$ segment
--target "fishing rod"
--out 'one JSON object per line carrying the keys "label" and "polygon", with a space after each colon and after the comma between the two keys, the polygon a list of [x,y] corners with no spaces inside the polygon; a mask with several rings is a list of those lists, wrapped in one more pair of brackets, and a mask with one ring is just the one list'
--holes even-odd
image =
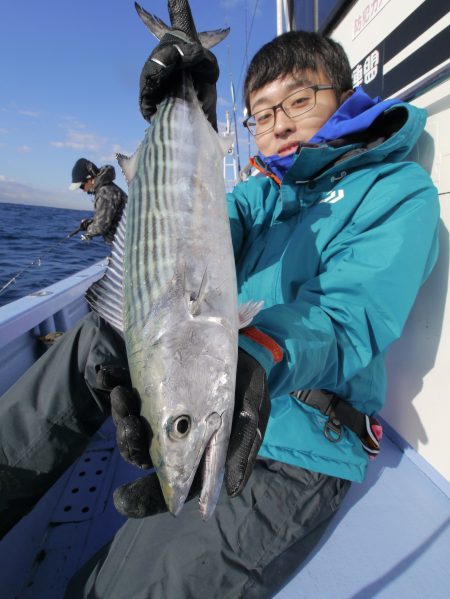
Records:
{"label": "fishing rod", "polygon": [[37,265],[40,266],[42,259],[49,253],[62,243],[68,239],[72,237],[82,230],[81,225],[77,229],[71,232],[61,239],[56,243],[51,246],[39,257],[34,260],[29,264],[22,269],[5,284],[0,290],[0,295],[11,285],[26,271],[33,266]]}

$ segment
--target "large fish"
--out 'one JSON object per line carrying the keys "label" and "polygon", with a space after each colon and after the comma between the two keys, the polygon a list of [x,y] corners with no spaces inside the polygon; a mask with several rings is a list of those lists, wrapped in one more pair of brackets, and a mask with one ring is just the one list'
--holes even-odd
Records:
{"label": "large fish", "polygon": [[[182,508],[200,463],[203,477],[199,502],[202,518],[208,518],[214,509],[221,487],[233,414],[239,325],[244,326],[259,308],[257,304],[243,307],[239,321],[235,270],[223,176],[223,157],[231,142],[221,139],[206,119],[196,96],[190,76],[183,75],[178,89],[160,104],[142,143],[132,158],[118,157],[129,184],[129,195],[127,209],[117,231],[109,266],[103,279],[89,290],[87,297],[92,306],[112,324],[124,332],[132,384],[141,399],[141,414],[149,423],[153,433],[150,450],[168,509],[176,515]],[[210,48],[228,34],[228,29],[197,34],[188,3],[184,0],[168,1],[172,28],[182,32],[188,40],[199,41]],[[158,39],[170,29],[159,19],[150,15],[137,5],[138,14]]]}

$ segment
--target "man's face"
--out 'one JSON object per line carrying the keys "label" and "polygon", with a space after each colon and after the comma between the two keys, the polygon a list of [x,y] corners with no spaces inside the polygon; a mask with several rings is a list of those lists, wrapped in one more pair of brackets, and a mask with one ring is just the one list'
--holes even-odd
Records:
{"label": "man's face", "polygon": [[88,192],[92,189],[94,185],[95,179],[87,179],[81,188],[83,192]]}
{"label": "man's face", "polygon": [[[269,156],[277,154],[282,157],[295,152],[299,144],[308,142],[338,108],[339,104],[334,89],[317,91],[315,107],[294,119],[287,116],[281,108],[277,108],[274,128],[267,132],[255,136],[255,142],[260,152],[265,156]],[[251,114],[273,106],[281,102],[288,96],[296,91],[311,85],[331,85],[330,80],[320,68],[317,72],[309,71],[301,71],[297,73],[281,77],[252,92],[249,97]],[[349,96],[351,91],[342,95],[341,102]]]}

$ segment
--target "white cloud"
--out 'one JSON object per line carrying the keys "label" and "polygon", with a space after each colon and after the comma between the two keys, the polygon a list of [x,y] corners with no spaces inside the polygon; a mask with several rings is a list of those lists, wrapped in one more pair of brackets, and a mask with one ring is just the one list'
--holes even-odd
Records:
{"label": "white cloud", "polygon": [[24,145],[17,148],[17,152],[22,153],[28,153],[32,151],[32,148],[26,145]]}
{"label": "white cloud", "polygon": [[85,129],[86,125],[78,120],[76,117],[72,116],[64,116],[63,118],[62,116],[62,121],[58,126],[65,129]]}
{"label": "white cloud", "polygon": [[79,150],[99,151],[106,142],[106,138],[100,136],[93,133],[86,133],[76,129],[67,129],[67,139],[60,141],[51,141],[50,144],[55,147],[60,148],[69,148]]}
{"label": "white cloud", "polygon": [[64,116],[58,126],[66,131],[65,139],[50,141],[50,145],[59,148],[68,148],[78,150],[88,150],[91,152],[97,152],[101,150],[107,141],[107,138],[101,136],[94,133],[90,133],[86,131],[87,127],[75,117],[71,116]]}
{"label": "white cloud", "polygon": [[26,110],[17,110],[17,113],[21,115],[27,116],[35,118],[39,116],[39,113],[34,111]]}

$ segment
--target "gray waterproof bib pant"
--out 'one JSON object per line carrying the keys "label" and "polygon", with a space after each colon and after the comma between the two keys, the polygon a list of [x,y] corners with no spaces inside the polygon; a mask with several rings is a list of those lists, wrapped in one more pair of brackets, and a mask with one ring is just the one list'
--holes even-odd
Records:
{"label": "gray waterproof bib pant", "polygon": [[[195,499],[186,504],[178,517],[165,513],[139,520],[128,520],[108,545],[101,550],[74,576],[67,589],[66,598],[127,599],[260,599],[272,597],[299,567],[317,543],[350,486],[350,482],[268,460],[258,460],[248,483],[240,497],[230,499],[223,490],[214,514],[207,522],[201,520]],[[100,318],[91,314],[79,323],[42,356],[0,400],[0,535],[4,535],[18,520],[30,510],[44,493],[84,450],[90,438],[109,414],[108,394],[96,388],[96,367],[102,364],[127,365],[123,339]]]}

